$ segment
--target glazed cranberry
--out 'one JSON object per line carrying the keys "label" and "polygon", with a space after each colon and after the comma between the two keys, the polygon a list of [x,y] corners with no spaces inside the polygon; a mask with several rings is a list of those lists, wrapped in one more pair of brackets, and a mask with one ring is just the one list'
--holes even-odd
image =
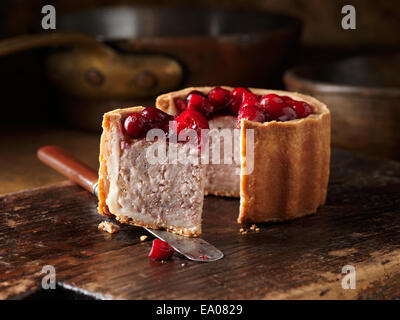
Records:
{"label": "glazed cranberry", "polygon": [[146,126],[146,120],[142,115],[141,113],[133,113],[128,115],[125,119],[123,124],[125,132],[132,138],[138,138],[144,133]]}
{"label": "glazed cranberry", "polygon": [[296,112],[290,107],[286,106],[281,109],[281,113],[276,120],[281,121],[288,121],[297,119],[297,115]]}
{"label": "glazed cranberry", "polygon": [[179,98],[175,100],[175,105],[177,108],[179,112],[180,113],[187,109],[187,104],[185,100],[180,98]]}
{"label": "glazed cranberry", "polygon": [[159,239],[154,239],[153,241],[151,250],[149,254],[149,257],[154,260],[166,260],[170,259],[174,252],[174,249],[166,242]]}
{"label": "glazed cranberry", "polygon": [[298,118],[302,118],[306,117],[312,113],[312,109],[310,105],[308,103],[300,101],[295,101],[293,105],[292,106],[293,109],[296,113]]}
{"label": "glazed cranberry", "polygon": [[[189,129],[195,130],[197,134],[197,142],[200,149],[203,145],[201,130],[204,129],[209,129],[208,122],[206,118],[202,113],[188,109],[178,116],[175,120],[173,124],[174,130],[178,136],[182,130]],[[188,138],[189,141],[189,137]]]}
{"label": "glazed cranberry", "polygon": [[201,96],[206,97],[203,93],[197,90],[193,90],[187,95],[187,99],[189,99],[192,94],[200,95]]}
{"label": "glazed cranberry", "polygon": [[178,136],[180,132],[185,129],[192,129],[196,130],[198,134],[200,133],[201,135],[201,129],[209,129],[208,121],[202,113],[189,109],[182,113],[175,119],[174,124],[174,128]]}
{"label": "glazed cranberry", "polygon": [[147,121],[148,125],[148,129],[159,128],[161,129],[165,129],[165,126],[168,125],[168,121],[172,121],[173,117],[170,115],[154,107],[147,107],[142,111],[142,115]]}
{"label": "glazed cranberry", "polygon": [[267,112],[268,116],[271,120],[278,120],[278,118],[284,115],[283,110],[283,108],[287,107],[287,105],[281,97],[275,94],[267,94],[262,97],[259,102],[260,106],[260,108]]}
{"label": "glazed cranberry", "polygon": [[237,118],[237,127],[240,128],[241,120],[244,119],[262,123],[266,121],[266,117],[264,113],[260,108],[255,105],[248,105],[245,107],[241,107]]}
{"label": "glazed cranberry", "polygon": [[200,110],[205,99],[203,96],[195,93],[188,95],[187,99],[187,103],[188,109],[189,109],[200,112]]}
{"label": "glazed cranberry", "polygon": [[253,105],[257,103],[259,99],[259,97],[255,94],[251,92],[248,91],[243,93],[243,97],[242,104],[246,104]]}
{"label": "glazed cranberry", "polygon": [[285,104],[285,100],[287,100],[287,98],[291,99],[288,97],[282,97],[276,94],[269,94],[262,96],[259,102],[261,106],[266,106],[272,104],[281,106]]}
{"label": "glazed cranberry", "polygon": [[230,111],[234,114],[238,114],[239,109],[243,101],[243,97],[245,93],[249,93],[250,91],[247,89],[242,87],[238,87],[231,91],[230,96],[231,96],[231,100],[229,104]]}
{"label": "glazed cranberry", "polygon": [[294,103],[294,100],[291,98],[287,96],[283,96],[279,97],[287,104],[289,104],[289,105]]}
{"label": "glazed cranberry", "polygon": [[205,96],[195,93],[193,93],[188,96],[187,101],[187,109],[203,113],[206,117],[209,117],[212,113],[214,109],[213,105],[210,102]]}
{"label": "glazed cranberry", "polygon": [[208,93],[208,98],[210,102],[215,108],[216,109],[222,109],[228,106],[228,105],[230,101],[230,93],[228,90],[218,87],[217,87],[213,89]]}

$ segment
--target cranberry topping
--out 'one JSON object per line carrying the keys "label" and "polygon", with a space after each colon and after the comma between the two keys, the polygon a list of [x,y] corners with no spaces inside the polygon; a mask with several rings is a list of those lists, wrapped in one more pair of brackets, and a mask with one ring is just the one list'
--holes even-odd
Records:
{"label": "cranberry topping", "polygon": [[239,113],[237,119],[237,127],[240,128],[241,120],[241,119],[245,119],[257,122],[265,122],[266,120],[266,116],[265,114],[258,106],[254,105],[248,105],[244,107],[243,106],[240,108]]}
{"label": "cranberry topping", "polygon": [[174,252],[174,249],[166,242],[159,239],[154,239],[153,241],[151,250],[149,254],[149,257],[154,260],[166,260],[170,259]]}
{"label": "cranberry topping", "polygon": [[205,97],[207,96],[205,95],[201,92],[197,90],[193,90],[191,91],[190,91],[187,97],[188,100],[190,96],[190,95],[194,94],[199,95]]}
{"label": "cranberry topping", "polygon": [[298,118],[302,118],[306,117],[312,113],[312,109],[310,105],[304,102],[300,101],[295,101],[292,107],[293,109],[296,113]]}
{"label": "cranberry topping", "polygon": [[197,131],[198,137],[201,137],[201,129],[209,129],[208,121],[207,120],[202,113],[189,109],[182,113],[176,118],[174,122],[174,126],[175,132],[179,135],[180,132],[185,129],[193,129]]}
{"label": "cranberry topping", "polygon": [[218,87],[217,87],[213,89],[208,93],[208,98],[210,102],[215,108],[216,110],[220,110],[225,108],[229,106],[230,100],[230,93],[228,90]]}
{"label": "cranberry topping", "polygon": [[131,113],[125,118],[124,125],[125,132],[132,138],[137,138],[141,137],[144,132],[146,128],[146,120],[142,115],[141,113]]}
{"label": "cranberry topping", "polygon": [[276,120],[281,114],[281,110],[285,105],[286,107],[285,101],[279,96],[275,94],[269,94],[262,96],[259,102],[262,109],[267,112],[270,118]]}
{"label": "cranberry topping", "polygon": [[175,100],[175,104],[179,112],[180,113],[186,110],[187,108],[187,104],[185,100],[180,98],[179,98]]}
{"label": "cranberry topping", "polygon": [[132,138],[139,138],[145,135],[147,131],[151,129],[158,128],[168,132],[168,127],[169,121],[173,121],[173,116],[170,115],[156,108],[152,107],[148,107],[144,109],[143,108],[142,112],[129,114],[124,120],[123,125],[126,134]]}
{"label": "cranberry topping", "polygon": [[249,91],[245,92],[243,94],[242,106],[244,104],[250,105],[253,105],[257,103],[258,103],[259,97],[255,94]]}
{"label": "cranberry topping", "polygon": [[154,107],[147,107],[142,111],[142,115],[147,121],[148,125],[148,129],[158,128],[163,129],[164,129],[166,124],[168,125],[168,121],[172,121],[174,117]]}
{"label": "cranberry topping", "polygon": [[284,102],[288,104],[292,104],[294,101],[293,99],[287,96],[280,96],[280,97]]}
{"label": "cranberry topping", "polygon": [[267,94],[260,99],[260,107],[267,113],[269,120],[283,121],[287,121],[297,119],[298,117],[296,113],[291,106],[294,102],[291,98],[284,96],[279,96],[275,94]]}
{"label": "cranberry topping", "polygon": [[229,107],[231,112],[236,115],[237,114],[238,114],[239,109],[243,101],[243,95],[248,92],[249,92],[246,88],[240,87],[233,89],[232,91],[230,95],[231,95],[231,99]]}
{"label": "cranberry topping", "polygon": [[[179,98],[174,101],[179,113],[190,110],[202,114],[208,119],[222,112],[223,113],[238,115],[237,122],[239,127],[242,118],[258,122],[273,121],[288,121],[306,117],[313,113],[312,108],[308,103],[301,101],[297,101],[288,96],[282,96],[275,94],[268,94],[263,96],[259,96],[244,87],[238,87],[230,91],[220,87],[216,87],[209,92],[207,96],[196,90],[191,91],[185,99]],[[189,127],[189,124],[185,124],[184,127]],[[181,124],[176,127],[180,128]],[[241,109],[249,109],[246,111]]]}
{"label": "cranberry topping", "polygon": [[276,120],[284,122],[284,121],[288,121],[297,119],[298,118],[296,112],[290,107],[286,107],[288,106],[284,107],[283,107],[281,111],[281,114]]}
{"label": "cranberry topping", "polygon": [[193,93],[188,96],[187,101],[187,109],[203,113],[206,117],[209,117],[212,113],[214,111],[214,107],[206,97],[200,94],[194,93]]}

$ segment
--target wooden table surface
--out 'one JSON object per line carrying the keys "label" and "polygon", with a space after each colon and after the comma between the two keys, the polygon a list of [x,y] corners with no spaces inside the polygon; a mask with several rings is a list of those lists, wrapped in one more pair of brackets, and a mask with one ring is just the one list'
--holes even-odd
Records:
{"label": "wooden table surface", "polygon": [[[23,297],[41,287],[43,265],[55,266],[57,281],[61,287],[72,289],[78,288],[82,294],[100,298],[129,299],[335,299],[371,298],[376,299],[400,298],[400,164],[334,150],[332,157],[331,177],[326,205],[320,209],[318,214],[285,223],[260,224],[260,232],[249,231],[246,235],[241,235],[235,222],[239,204],[238,200],[214,197],[206,197],[204,211],[203,238],[220,248],[225,254],[224,259],[211,263],[194,263],[176,255],[166,263],[152,261],[147,257],[152,241],[141,242],[139,237],[147,232],[137,227],[123,226],[118,234],[112,235],[97,230],[97,224],[105,219],[96,212],[96,198],[69,181],[41,188],[0,196],[0,299]],[[344,265],[353,265],[356,271],[356,289],[344,290],[341,285],[343,276],[341,272]]]}
{"label": "wooden table surface", "polygon": [[0,127],[0,194],[14,192],[42,186],[48,184],[62,181],[66,178],[40,162],[36,156],[36,150],[42,146],[55,144],[62,147],[69,151],[94,168],[98,167],[100,133],[87,132],[74,129],[51,127],[45,125],[39,126],[24,126],[8,125],[2,124]]}

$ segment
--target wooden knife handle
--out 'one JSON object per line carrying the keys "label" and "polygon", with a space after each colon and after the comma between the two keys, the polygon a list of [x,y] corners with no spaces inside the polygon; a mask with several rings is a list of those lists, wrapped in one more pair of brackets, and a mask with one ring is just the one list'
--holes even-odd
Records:
{"label": "wooden knife handle", "polygon": [[97,187],[98,176],[97,172],[60,147],[56,146],[45,146],[40,148],[37,152],[37,156],[39,160],[51,167],[68,178],[81,186],[87,190],[91,192],[96,192],[95,188]]}

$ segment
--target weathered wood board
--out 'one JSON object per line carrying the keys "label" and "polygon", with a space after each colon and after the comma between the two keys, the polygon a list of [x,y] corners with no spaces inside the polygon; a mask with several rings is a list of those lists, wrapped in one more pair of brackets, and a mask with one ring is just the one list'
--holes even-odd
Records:
{"label": "weathered wood board", "polygon": [[[347,152],[334,150],[332,157],[331,177],[326,205],[320,209],[318,214],[286,223],[259,224],[260,232],[250,231],[245,235],[240,234],[236,221],[239,200],[214,197],[206,197],[204,211],[203,238],[221,249],[226,256],[221,260],[211,263],[195,263],[178,256],[165,263],[151,261],[147,256],[152,241],[141,242],[139,237],[147,232],[137,227],[123,226],[115,236],[97,230],[97,225],[105,218],[98,215],[96,209],[97,201],[92,195],[70,182],[66,182],[0,197],[0,299],[23,297],[41,287],[43,265],[55,266],[57,280],[60,286],[78,288],[85,294],[91,293],[97,298],[132,299],[278,299],[282,298],[329,299],[367,298],[384,299],[400,298],[400,164],[366,157]],[[356,271],[356,289],[343,290],[341,268],[346,265],[353,265]]]}

